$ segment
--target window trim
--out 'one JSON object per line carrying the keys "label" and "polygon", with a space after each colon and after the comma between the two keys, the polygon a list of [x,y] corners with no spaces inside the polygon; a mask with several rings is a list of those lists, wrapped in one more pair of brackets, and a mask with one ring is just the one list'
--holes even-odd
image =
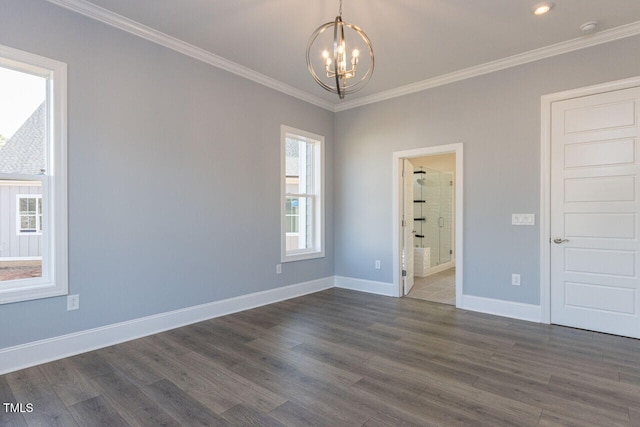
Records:
{"label": "window trim", "polygon": [[[68,294],[68,228],[67,185],[67,64],[58,61],[5,46],[0,45],[0,66],[36,75],[47,78],[47,145],[45,161],[48,169],[46,173],[38,177],[42,185],[43,230],[42,259],[42,277],[31,279],[13,280],[0,283],[0,304],[31,300]],[[33,181],[34,177],[30,175],[10,174],[0,174],[3,179],[9,179]]]}
{"label": "window trim", "polygon": [[[42,194],[16,194],[16,236],[41,236],[43,227],[40,218],[42,215],[42,205],[37,203],[37,199],[42,200]],[[21,199],[36,199],[36,213],[35,211],[36,226],[34,231],[22,231],[21,220],[24,215],[21,213],[20,204]],[[38,206],[40,206],[40,210],[38,210]],[[27,216],[33,216],[28,214],[27,214]]]}
{"label": "window trim", "polygon": [[[325,257],[325,215],[324,211],[325,191],[325,174],[324,170],[325,160],[324,156],[326,139],[322,136],[281,124],[281,171],[280,176],[281,186],[280,209],[281,229],[281,263],[320,258]],[[314,142],[314,181],[316,188],[313,197],[313,215],[314,221],[313,228],[314,244],[313,248],[287,251],[286,246],[286,239],[287,235],[286,228],[286,141],[287,137],[293,137]]]}

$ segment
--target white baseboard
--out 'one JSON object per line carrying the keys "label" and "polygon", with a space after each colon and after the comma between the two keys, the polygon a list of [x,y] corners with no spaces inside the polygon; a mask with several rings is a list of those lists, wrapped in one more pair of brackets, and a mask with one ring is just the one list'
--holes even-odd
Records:
{"label": "white baseboard", "polygon": [[448,263],[437,265],[439,266],[431,267],[427,270],[425,275],[421,276],[415,275],[415,277],[428,277],[435,274],[446,270],[455,266],[453,262],[446,262]]}
{"label": "white baseboard", "polygon": [[44,363],[116,344],[209,319],[265,305],[334,287],[334,276],[324,278],[223,300],[195,306],[83,331],[7,348],[0,350],[0,375]]}
{"label": "white baseboard", "polygon": [[373,281],[340,276],[335,276],[335,287],[340,288],[365,292],[387,296],[396,296],[397,292],[395,291],[393,283]]}
{"label": "white baseboard", "polygon": [[507,301],[468,295],[463,295],[461,304],[457,304],[457,308],[517,319],[540,323],[542,319],[542,313],[540,305],[536,305]]}

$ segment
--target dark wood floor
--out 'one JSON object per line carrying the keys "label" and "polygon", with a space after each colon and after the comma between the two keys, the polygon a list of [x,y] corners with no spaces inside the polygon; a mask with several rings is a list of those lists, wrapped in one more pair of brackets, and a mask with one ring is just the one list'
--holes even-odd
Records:
{"label": "dark wood floor", "polygon": [[529,323],[457,310],[451,306],[412,299],[396,299],[335,289],[216,319],[5,375],[0,377],[0,402],[33,403],[33,412],[11,416],[0,407],[0,426],[98,426],[285,425],[355,425],[378,426],[417,425],[565,425],[588,426],[640,425],[640,341],[567,328]]}

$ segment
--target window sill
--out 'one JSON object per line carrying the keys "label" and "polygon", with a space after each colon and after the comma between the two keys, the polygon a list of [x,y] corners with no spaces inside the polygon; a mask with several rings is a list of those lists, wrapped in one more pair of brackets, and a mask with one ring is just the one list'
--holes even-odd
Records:
{"label": "window sill", "polygon": [[12,286],[0,287],[0,304],[5,304],[32,300],[65,295],[69,292],[66,286],[62,286],[51,283],[41,283],[32,285],[16,284]]}
{"label": "window sill", "polygon": [[326,257],[324,251],[315,251],[313,252],[305,252],[293,253],[282,256],[281,261],[282,263],[298,261],[322,258]]}

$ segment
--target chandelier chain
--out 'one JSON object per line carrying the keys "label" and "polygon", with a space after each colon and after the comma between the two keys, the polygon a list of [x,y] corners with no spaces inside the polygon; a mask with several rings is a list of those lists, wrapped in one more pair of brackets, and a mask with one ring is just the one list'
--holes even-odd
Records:
{"label": "chandelier chain", "polygon": [[339,0],[339,15],[341,18],[342,14],[342,0]]}

